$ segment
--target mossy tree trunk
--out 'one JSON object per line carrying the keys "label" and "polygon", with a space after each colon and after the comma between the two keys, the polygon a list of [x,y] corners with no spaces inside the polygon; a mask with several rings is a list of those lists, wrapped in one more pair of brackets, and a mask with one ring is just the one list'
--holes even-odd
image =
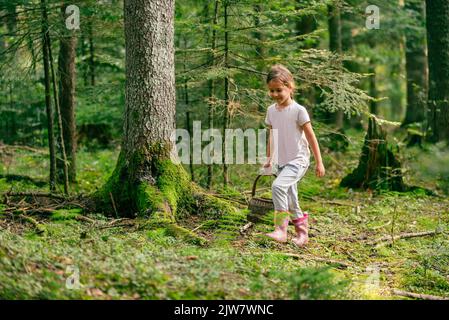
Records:
{"label": "mossy tree trunk", "polygon": [[405,191],[406,187],[403,181],[401,169],[401,164],[394,154],[392,148],[386,141],[386,133],[378,123],[375,116],[370,116],[369,121],[368,130],[365,139],[358,167],[351,173],[347,176],[343,178],[340,185],[344,187],[368,189],[380,189],[398,191]]}
{"label": "mossy tree trunk", "polygon": [[133,217],[137,215],[150,216],[158,221],[174,222],[178,216],[195,212],[200,213],[219,214],[233,210],[231,206],[202,193],[200,189],[191,183],[187,173],[180,164],[171,161],[172,146],[171,135],[175,127],[175,105],[174,34],[174,0],[125,0],[124,7],[126,62],[126,90],[123,137],[120,154],[114,171],[105,185],[93,195],[94,210],[120,216]]}
{"label": "mossy tree trunk", "polygon": [[170,137],[175,127],[175,105],[174,40],[174,0],[145,1],[141,0],[125,0],[124,5],[124,14],[126,61],[126,92],[124,120],[124,133],[119,157],[115,170],[107,183],[97,194],[97,204],[111,212],[116,211],[117,215],[128,216],[157,212],[162,212],[174,215],[179,199],[182,195],[182,187],[188,187],[188,177],[182,167],[171,162],[170,153],[172,146]]}
{"label": "mossy tree trunk", "polygon": [[449,141],[449,49],[449,0],[426,0],[426,7],[427,40],[428,48],[429,78],[428,108],[429,112],[428,117],[429,128],[428,139],[433,142],[436,142],[444,140]]}

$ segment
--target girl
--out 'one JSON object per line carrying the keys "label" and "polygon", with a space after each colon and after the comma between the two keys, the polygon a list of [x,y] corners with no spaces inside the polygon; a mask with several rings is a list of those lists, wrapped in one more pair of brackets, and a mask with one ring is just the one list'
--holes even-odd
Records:
{"label": "girl", "polygon": [[300,247],[308,243],[308,214],[299,207],[297,195],[297,183],[304,175],[309,167],[310,159],[309,144],[312,150],[316,163],[315,172],[318,177],[324,176],[325,172],[318,143],[313,130],[307,110],[292,99],[295,86],[293,77],[289,70],[281,65],[274,65],[268,73],[267,82],[270,97],[276,102],[268,108],[265,121],[269,128],[269,141],[267,145],[267,161],[263,168],[268,169],[272,166],[272,161],[278,165],[277,176],[272,185],[272,194],[275,211],[274,218],[275,230],[265,235],[279,242],[287,242],[287,229],[289,222],[289,214],[292,214],[292,222],[295,227],[296,235],[291,241]]}

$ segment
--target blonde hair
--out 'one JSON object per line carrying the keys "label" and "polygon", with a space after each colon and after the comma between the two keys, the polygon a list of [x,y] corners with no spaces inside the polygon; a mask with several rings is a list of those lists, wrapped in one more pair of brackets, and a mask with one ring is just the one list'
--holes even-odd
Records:
{"label": "blonde hair", "polygon": [[[294,91],[295,89],[295,82],[292,73],[284,66],[280,64],[276,64],[271,67],[269,72],[268,73],[266,81],[267,85],[270,81],[275,80],[279,81]],[[293,97],[293,93],[292,91],[292,95]]]}

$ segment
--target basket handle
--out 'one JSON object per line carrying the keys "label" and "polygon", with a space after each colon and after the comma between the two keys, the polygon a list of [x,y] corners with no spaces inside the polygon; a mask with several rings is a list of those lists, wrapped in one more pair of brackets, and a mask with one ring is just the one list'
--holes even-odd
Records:
{"label": "basket handle", "polygon": [[271,175],[258,175],[255,180],[253,184],[252,190],[251,194],[253,198],[254,197],[256,192],[257,183],[260,177],[265,176],[273,176],[277,177],[277,175],[273,174]]}

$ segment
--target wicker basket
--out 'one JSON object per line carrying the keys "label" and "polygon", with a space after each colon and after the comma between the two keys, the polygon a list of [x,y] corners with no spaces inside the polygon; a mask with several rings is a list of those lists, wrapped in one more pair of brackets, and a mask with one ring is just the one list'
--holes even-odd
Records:
{"label": "wicker basket", "polygon": [[255,197],[256,189],[258,181],[262,175],[258,175],[255,180],[252,188],[251,199],[248,207],[250,211],[247,217],[247,220],[253,222],[258,222],[262,219],[264,215],[268,213],[269,211],[274,210],[274,205],[272,199],[266,199],[258,197]]}

